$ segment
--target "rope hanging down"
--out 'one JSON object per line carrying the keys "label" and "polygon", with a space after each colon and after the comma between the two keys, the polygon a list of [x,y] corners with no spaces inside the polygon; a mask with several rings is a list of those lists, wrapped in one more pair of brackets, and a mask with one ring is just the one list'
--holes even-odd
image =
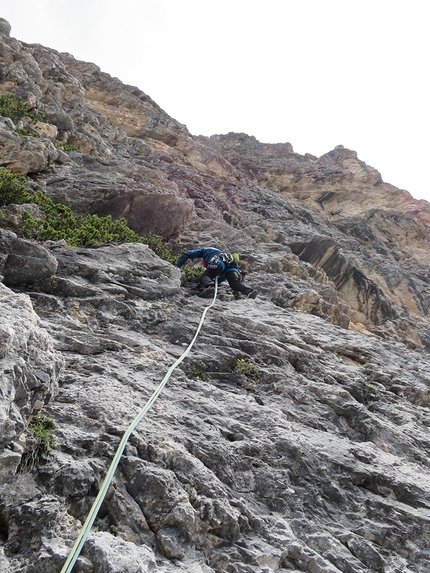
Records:
{"label": "rope hanging down", "polygon": [[189,345],[181,356],[174,362],[157,388],[139,413],[130,425],[124,434],[106,476],[104,481],[78,537],[77,538],[63,567],[60,573],[70,573],[79,555],[103,501],[128,440],[134,430],[154,403],[165,386],[175,368],[186,358],[194,344],[201,329],[207,312],[214,304],[216,300],[218,287],[218,280],[216,277],[215,282],[215,289],[213,301],[204,310],[195,334]]}

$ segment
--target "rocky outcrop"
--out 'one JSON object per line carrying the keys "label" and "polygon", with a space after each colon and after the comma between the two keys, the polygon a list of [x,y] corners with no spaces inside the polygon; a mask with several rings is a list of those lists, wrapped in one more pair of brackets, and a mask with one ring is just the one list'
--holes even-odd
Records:
{"label": "rocky outcrop", "polygon": [[19,127],[10,121],[3,121],[0,125],[0,137],[2,141],[2,145],[0,149],[0,161],[1,165],[7,168],[13,173],[24,175],[43,171],[53,162],[59,160],[65,161],[68,158],[58,150],[53,144],[50,138],[44,138],[40,139],[37,137],[16,135],[15,130]]}
{"label": "rocky outcrop", "polygon": [[[430,206],[427,202],[414,200],[409,194],[384,183],[377,172],[358,159],[356,153],[341,146],[320,158],[295,154],[290,144],[264,145],[246,134],[229,134],[224,136],[214,136],[206,141],[244,172],[256,183],[275,190],[294,204],[310,210],[313,220],[305,226],[294,220],[291,229],[285,230],[286,215],[281,216],[273,209],[263,211],[266,225],[270,222],[272,233],[285,243],[303,260],[323,270],[329,280],[334,283],[350,307],[352,320],[368,328],[372,325],[385,325],[391,333],[393,326],[403,333],[404,340],[417,341],[416,330],[423,343],[428,338],[424,324],[427,320],[429,304],[427,289],[428,282],[429,225]],[[280,207],[279,211],[285,213],[285,207]]]}
{"label": "rocky outcrop", "polygon": [[[9,118],[0,119],[0,164],[26,175],[29,190],[39,189],[78,212],[125,217],[137,233],[162,235],[176,254],[188,247],[212,244],[240,254],[249,284],[259,289],[257,300],[235,299],[224,284],[191,352],[174,372],[163,392],[131,437],[74,572],[238,573],[428,572],[430,566],[429,535],[430,480],[428,459],[430,418],[428,254],[430,206],[383,182],[378,172],[341,146],[320,158],[295,154],[291,144],[267,145],[243,134],[195,138],[136,87],[125,86],[96,67],[41,46],[24,44],[9,36],[10,24],[0,19],[1,92],[11,92],[45,115],[36,138],[21,134]],[[191,341],[206,305],[178,268],[160,259],[144,244],[107,245],[89,249],[68,247],[63,241],[38,244],[21,238],[21,211],[36,206],[0,206],[0,572],[59,573],[103,481],[123,434],[170,368]],[[55,445],[28,465],[22,462],[33,438],[29,423],[38,413],[52,421]]]}
{"label": "rocky outcrop", "polygon": [[44,279],[53,276],[56,272],[58,264],[56,259],[42,246],[19,238],[1,230],[0,231],[0,244],[2,247],[2,257],[4,261],[0,270],[3,275],[3,281],[5,285],[10,287],[23,286],[31,286]]}

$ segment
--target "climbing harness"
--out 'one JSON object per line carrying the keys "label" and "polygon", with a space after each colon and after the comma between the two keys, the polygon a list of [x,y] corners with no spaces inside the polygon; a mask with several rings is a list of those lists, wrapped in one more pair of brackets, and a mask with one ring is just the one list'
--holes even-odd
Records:
{"label": "climbing harness", "polygon": [[101,488],[91,508],[87,518],[63,567],[60,573],[70,573],[79,555],[103,501],[128,440],[134,430],[154,403],[165,386],[175,368],[186,358],[194,344],[201,329],[208,310],[213,306],[216,300],[218,287],[218,279],[215,277],[215,288],[213,300],[204,310],[195,334],[191,342],[181,356],[174,362],[157,388],[139,413],[130,425],[124,434],[106,476]]}

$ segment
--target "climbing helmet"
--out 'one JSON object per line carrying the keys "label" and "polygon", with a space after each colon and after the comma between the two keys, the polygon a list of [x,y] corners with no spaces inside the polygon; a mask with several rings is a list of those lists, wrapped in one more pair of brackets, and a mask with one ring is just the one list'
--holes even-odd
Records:
{"label": "climbing helmet", "polygon": [[234,256],[229,253],[222,253],[219,255],[222,261],[227,264],[230,264],[234,262]]}

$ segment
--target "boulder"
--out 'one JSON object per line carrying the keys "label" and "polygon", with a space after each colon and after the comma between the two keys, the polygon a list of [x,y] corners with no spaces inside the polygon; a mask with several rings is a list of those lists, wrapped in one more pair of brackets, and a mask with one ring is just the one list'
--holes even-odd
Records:
{"label": "boulder", "polygon": [[194,205],[192,201],[171,195],[161,194],[136,194],[133,199],[127,218],[129,226],[135,231],[143,236],[156,235],[160,235],[166,240],[177,237],[183,232],[194,209]]}
{"label": "boulder", "polygon": [[3,282],[10,287],[32,285],[43,279],[49,278],[55,274],[58,264],[54,256],[49,253],[43,246],[24,239],[16,238],[10,245],[10,250],[5,261],[2,272],[4,277]]}
{"label": "boulder", "polygon": [[11,172],[25,176],[30,173],[36,173],[45,170],[50,164],[58,159],[59,155],[59,151],[49,139],[15,134],[4,122],[0,128],[0,137],[2,140],[2,145],[0,148],[0,164],[10,170]]}

